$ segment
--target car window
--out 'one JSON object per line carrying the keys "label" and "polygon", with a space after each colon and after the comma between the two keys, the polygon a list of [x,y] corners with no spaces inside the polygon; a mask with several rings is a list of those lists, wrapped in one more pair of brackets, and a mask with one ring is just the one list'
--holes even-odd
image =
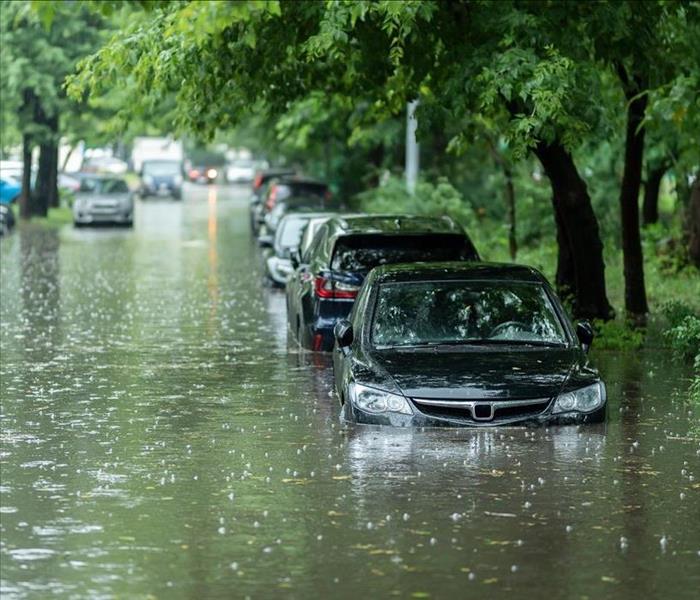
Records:
{"label": "car window", "polygon": [[83,178],[80,183],[79,192],[95,192],[99,187],[100,180],[96,178]]}
{"label": "car window", "polygon": [[298,246],[301,240],[302,233],[307,221],[299,218],[291,219],[287,218],[280,224],[278,236],[278,245],[287,248],[299,247]]}
{"label": "car window", "polygon": [[142,171],[144,175],[159,176],[179,175],[181,171],[181,166],[179,162],[171,161],[157,161],[155,162],[145,162]]}
{"label": "car window", "polygon": [[321,247],[325,240],[327,229],[324,223],[319,229],[316,233],[311,243],[302,257],[302,262],[306,264],[310,263],[312,257],[317,251],[319,247]]}
{"label": "car window", "polygon": [[101,187],[100,191],[105,194],[114,194],[129,193],[129,188],[125,181],[117,179],[108,179],[103,181]]}
{"label": "car window", "polygon": [[541,284],[494,281],[449,281],[445,282],[405,282],[380,285],[372,328],[372,342],[379,347],[392,347],[443,344],[489,343],[496,344],[521,343],[562,345],[566,343],[566,336],[561,322],[545,289]]}
{"label": "car window", "polygon": [[461,235],[436,235],[432,234],[423,236],[369,235],[344,236],[337,240],[333,254],[331,269],[341,271],[367,271],[379,265],[403,262],[434,261],[465,260],[465,238]]}

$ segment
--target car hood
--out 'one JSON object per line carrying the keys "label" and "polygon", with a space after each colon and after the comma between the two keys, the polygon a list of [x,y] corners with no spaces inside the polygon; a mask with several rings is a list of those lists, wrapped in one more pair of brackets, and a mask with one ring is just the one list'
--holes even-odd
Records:
{"label": "car hood", "polygon": [[481,348],[462,349],[448,352],[423,349],[417,352],[389,350],[378,351],[374,357],[376,362],[396,384],[404,396],[429,399],[475,400],[479,399],[502,400],[513,400],[551,397],[558,394],[572,373],[584,367],[585,359],[583,353],[577,348],[548,349],[544,350],[521,349],[497,350]]}

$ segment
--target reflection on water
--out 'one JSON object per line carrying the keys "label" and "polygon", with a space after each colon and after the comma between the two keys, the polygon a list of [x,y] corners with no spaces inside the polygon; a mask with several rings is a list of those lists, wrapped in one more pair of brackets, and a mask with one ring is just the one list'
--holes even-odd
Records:
{"label": "reflection on water", "polygon": [[138,203],[134,230],[21,230],[1,241],[1,305],[0,591],[3,597],[254,597],[531,597],[533,591],[560,598],[694,597],[700,585],[700,509],[698,415],[683,400],[688,370],[657,351],[634,355],[601,354],[595,358],[609,384],[610,422],[605,426],[485,430],[389,430],[340,424],[328,358],[288,348],[283,293],[260,286],[261,264],[247,233],[246,189],[191,186],[183,202],[151,200]]}

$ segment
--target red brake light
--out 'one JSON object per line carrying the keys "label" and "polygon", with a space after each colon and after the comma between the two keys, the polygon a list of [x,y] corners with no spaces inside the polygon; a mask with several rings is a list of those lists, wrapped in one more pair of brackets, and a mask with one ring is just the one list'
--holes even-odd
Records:
{"label": "red brake light", "polygon": [[263,178],[262,173],[258,173],[255,177],[253,184],[253,189],[255,190],[259,189],[262,184],[262,180]]}
{"label": "red brake light", "polygon": [[321,276],[317,276],[314,281],[314,290],[318,298],[335,299],[351,299],[356,297],[360,286],[351,285],[339,282],[335,282],[327,278]]}

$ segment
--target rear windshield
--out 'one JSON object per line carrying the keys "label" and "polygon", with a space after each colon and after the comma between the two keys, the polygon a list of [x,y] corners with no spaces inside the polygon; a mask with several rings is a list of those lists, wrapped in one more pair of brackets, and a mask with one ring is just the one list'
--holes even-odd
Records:
{"label": "rear windshield", "polygon": [[383,264],[424,261],[435,262],[472,259],[470,243],[462,235],[448,234],[431,234],[406,236],[386,235],[358,235],[341,238],[336,242],[330,269],[341,271],[366,271]]}
{"label": "rear windshield", "polygon": [[307,219],[286,219],[281,223],[279,235],[279,244],[281,247],[288,248],[297,247],[300,243],[303,230],[307,223]]}
{"label": "rear windshield", "polygon": [[[303,182],[289,182],[285,181],[278,184],[279,188],[283,188],[277,192],[281,193],[285,196],[324,196],[328,190],[327,185],[321,183]],[[286,190],[283,193],[282,190]]]}

